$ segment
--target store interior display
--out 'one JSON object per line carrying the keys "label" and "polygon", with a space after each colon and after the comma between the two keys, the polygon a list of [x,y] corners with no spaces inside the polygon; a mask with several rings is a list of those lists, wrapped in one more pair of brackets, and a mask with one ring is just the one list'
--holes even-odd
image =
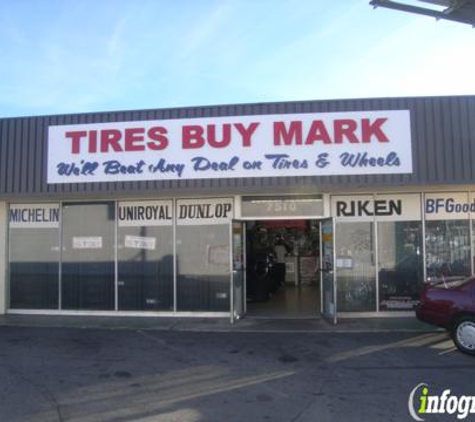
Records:
{"label": "store interior display", "polygon": [[272,220],[268,221],[247,222],[247,300],[260,302],[269,300],[278,290],[290,286],[311,285],[315,286],[318,280],[319,232],[318,224],[311,220]]}

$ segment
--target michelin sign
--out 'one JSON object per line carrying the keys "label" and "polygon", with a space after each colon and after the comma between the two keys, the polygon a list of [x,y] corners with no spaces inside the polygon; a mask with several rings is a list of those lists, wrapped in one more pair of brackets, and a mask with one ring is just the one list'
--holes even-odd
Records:
{"label": "michelin sign", "polygon": [[10,205],[9,214],[9,223],[11,228],[55,228],[59,227],[60,215],[60,211],[59,204],[48,204],[20,204]]}

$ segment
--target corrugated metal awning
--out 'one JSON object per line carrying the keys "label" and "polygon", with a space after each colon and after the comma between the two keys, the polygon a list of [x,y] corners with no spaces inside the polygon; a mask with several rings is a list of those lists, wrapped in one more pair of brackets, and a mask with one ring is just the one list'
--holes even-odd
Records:
{"label": "corrugated metal awning", "polygon": [[475,27],[475,0],[421,0],[417,1],[403,0],[398,1],[388,0],[373,0],[369,3],[375,7],[383,7],[396,10],[428,16],[438,19],[448,20],[471,25]]}

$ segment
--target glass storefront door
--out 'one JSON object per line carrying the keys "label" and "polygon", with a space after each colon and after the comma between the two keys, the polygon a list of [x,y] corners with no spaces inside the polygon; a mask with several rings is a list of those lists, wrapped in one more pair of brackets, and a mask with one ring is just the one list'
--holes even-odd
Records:
{"label": "glass storefront door", "polygon": [[246,271],[244,247],[245,243],[245,226],[243,222],[237,221],[232,221],[231,226],[232,264],[231,279],[231,322],[234,322],[244,316],[246,311]]}
{"label": "glass storefront door", "polygon": [[335,261],[334,239],[335,227],[333,218],[329,218],[321,221],[320,227],[321,247],[320,270],[321,275],[322,313],[323,318],[324,318],[335,324],[337,323],[336,292],[336,283],[334,267]]}

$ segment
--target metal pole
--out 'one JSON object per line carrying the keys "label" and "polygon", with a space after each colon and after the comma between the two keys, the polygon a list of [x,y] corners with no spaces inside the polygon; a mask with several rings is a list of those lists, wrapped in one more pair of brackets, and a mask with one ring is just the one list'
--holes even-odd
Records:
{"label": "metal pole", "polygon": [[231,220],[229,227],[229,237],[230,247],[229,249],[230,253],[229,255],[230,259],[229,263],[230,275],[230,321],[232,325],[234,322],[234,282],[233,277],[234,273],[233,262],[233,251],[234,247],[233,240],[233,230],[234,220]]}
{"label": "metal pole", "polygon": [[115,311],[118,311],[118,205],[118,201],[114,201],[115,216],[114,221],[114,237],[115,235],[114,244],[114,299],[114,307]]}
{"label": "metal pole", "polygon": [[335,239],[336,233],[336,225],[335,218],[331,216],[332,232],[332,241],[333,259],[332,268],[331,268],[333,275],[333,291],[334,313],[334,324],[338,323],[337,322],[337,289],[336,282],[337,284],[336,271],[336,243]]}
{"label": "metal pole", "polygon": [[59,248],[58,277],[58,310],[62,310],[62,273],[63,251],[63,237],[62,239],[63,233],[63,203],[64,202],[60,201],[59,206],[60,209],[59,214],[59,231],[58,229],[59,235]]}
{"label": "metal pole", "polygon": [[[469,226],[470,246],[470,257],[471,271],[472,277],[474,274],[474,261],[473,257],[474,257],[473,253],[474,251],[473,246],[474,248],[473,240],[473,236],[472,217],[472,212],[469,212],[469,222],[470,228]],[[469,204],[471,201],[471,194],[470,192],[468,193],[469,199]]]}
{"label": "metal pole", "polygon": [[243,302],[244,316],[247,312],[247,251],[246,247],[247,243],[247,226],[245,222],[241,222],[242,234],[242,243],[243,241],[242,250],[242,255],[243,253],[242,260],[243,282]]}
{"label": "metal pole", "polygon": [[[378,223],[375,215],[373,221],[374,227],[372,231],[372,235],[374,236],[374,243],[373,241],[374,246],[375,268],[375,283],[376,289],[375,293],[376,299],[376,312],[380,312],[380,301],[379,278],[379,274],[378,270],[379,266],[379,252],[378,229]],[[373,203],[374,205],[377,196],[373,193]]]}
{"label": "metal pole", "polygon": [[322,314],[324,310],[323,307],[323,282],[322,265],[323,261],[322,240],[322,223],[323,222],[319,221],[319,257],[318,270],[319,274],[320,296],[320,314]]}
{"label": "metal pole", "polygon": [[421,205],[422,228],[422,243],[423,265],[423,283],[425,283],[427,279],[427,273],[426,252],[426,232],[425,205],[425,193],[420,193]]}
{"label": "metal pole", "polygon": [[176,225],[177,219],[177,199],[172,199],[173,229],[173,312],[177,314],[177,276],[178,278],[177,271],[177,229]]}

